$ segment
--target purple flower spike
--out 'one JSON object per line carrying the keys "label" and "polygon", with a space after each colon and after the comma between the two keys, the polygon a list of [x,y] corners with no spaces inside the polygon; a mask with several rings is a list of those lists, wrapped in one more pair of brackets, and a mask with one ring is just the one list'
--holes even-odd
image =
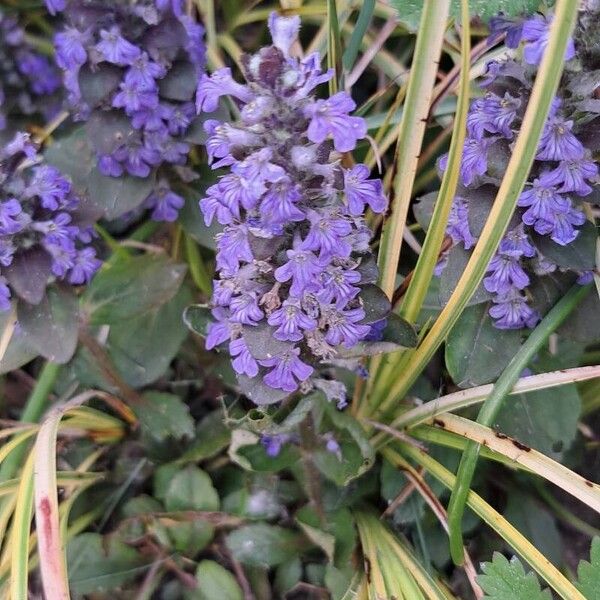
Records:
{"label": "purple flower spike", "polygon": [[331,135],[335,149],[340,152],[348,152],[354,149],[358,140],[366,137],[367,131],[365,120],[359,117],[352,117],[347,114],[355,110],[356,104],[346,92],[339,92],[327,100],[317,100],[305,108],[305,116],[310,119],[307,135],[310,141],[317,143],[321,143]]}
{"label": "purple flower spike", "polygon": [[[364,120],[350,115],[356,104],[343,92],[319,101],[310,92],[333,75],[321,72],[319,55],[314,54],[298,61],[289,50],[297,38],[299,19],[272,15],[269,22],[274,44],[243,61],[248,86],[233,81],[229,68],[201,78],[196,97],[198,111],[215,111],[222,95],[232,96],[240,110],[240,119],[234,124],[208,120],[203,124],[208,136],[206,148],[212,166],[230,168],[199,202],[207,225],[217,220],[225,229],[217,235],[217,276],[211,301],[217,322],[211,325],[207,339],[207,349],[230,339],[230,355],[237,374],[262,378],[264,385],[290,393],[301,387],[303,391],[328,380],[317,377],[305,386],[299,386],[313,376],[313,364],[324,364],[334,359],[341,346],[350,347],[366,337],[371,327],[360,322],[366,317],[360,298],[361,262],[369,260],[371,233],[364,221],[364,210],[369,205],[376,213],[385,211],[387,203],[380,180],[370,179],[369,169],[363,164],[347,170],[340,165],[340,152],[350,151],[367,132]],[[274,341],[269,359],[257,351],[256,344],[247,345],[238,337],[266,334]],[[280,451],[279,439],[265,441],[274,454]],[[247,382],[241,377],[242,391]]]}
{"label": "purple flower spike", "polygon": [[12,198],[8,200],[0,203],[0,235],[9,235],[14,234],[20,231],[24,228],[25,224],[19,217],[22,215],[22,206],[16,198]]}
{"label": "purple flower spike", "polygon": [[574,192],[580,196],[586,196],[592,192],[592,188],[587,182],[596,182],[598,175],[598,165],[589,159],[585,157],[581,159],[561,161],[555,169],[547,173],[547,180],[550,184],[558,186],[558,192],[563,193]]}
{"label": "purple flower spike", "polygon": [[64,10],[66,6],[66,0],[45,0],[46,7],[52,16]]}
{"label": "purple flower spike", "polygon": [[505,294],[513,288],[520,290],[524,289],[529,285],[530,279],[521,266],[515,257],[497,254],[491,261],[488,267],[488,273],[492,273],[484,278],[483,282],[486,289],[490,292],[500,294]]}
{"label": "purple flower spike", "polygon": [[184,206],[185,202],[183,198],[168,188],[168,186],[162,185],[151,194],[146,202],[154,208],[151,216],[153,220],[158,221],[173,222],[177,219],[180,209]]}
{"label": "purple flower spike", "polygon": [[304,382],[310,377],[314,370],[312,367],[302,362],[299,357],[300,351],[298,348],[293,348],[283,355],[259,361],[262,366],[273,368],[265,377],[264,380],[267,385],[276,389],[281,389],[290,393],[298,390],[298,382]]}
{"label": "purple flower spike", "polygon": [[516,290],[511,290],[509,293],[494,300],[494,304],[489,311],[490,315],[495,319],[495,326],[500,329],[520,329],[524,327],[534,327],[539,319],[539,314],[529,306],[526,299],[521,293]]}
{"label": "purple flower spike", "polygon": [[454,243],[463,243],[464,249],[469,249],[475,245],[476,241],[475,237],[470,233],[468,218],[468,210],[466,202],[463,198],[456,196],[453,201],[450,211],[446,230],[448,235],[450,235]]}

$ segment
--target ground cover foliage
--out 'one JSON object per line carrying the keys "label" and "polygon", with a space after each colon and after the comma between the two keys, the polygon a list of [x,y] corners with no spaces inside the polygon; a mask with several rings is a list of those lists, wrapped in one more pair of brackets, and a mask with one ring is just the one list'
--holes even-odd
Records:
{"label": "ground cover foliage", "polygon": [[253,600],[600,599],[600,461],[599,446],[600,350],[598,248],[600,93],[600,3],[596,0],[488,0],[248,2],[243,0],[3,0],[0,14],[0,594],[14,600],[33,598]]}

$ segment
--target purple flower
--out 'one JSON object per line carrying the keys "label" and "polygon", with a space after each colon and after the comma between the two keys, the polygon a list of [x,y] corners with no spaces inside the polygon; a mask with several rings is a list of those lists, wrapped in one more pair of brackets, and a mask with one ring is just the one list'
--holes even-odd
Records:
{"label": "purple flower", "polygon": [[214,158],[220,158],[229,157],[233,148],[242,148],[259,144],[260,139],[257,135],[240,128],[235,128],[228,124],[223,124],[216,120],[210,119],[205,122],[204,127],[205,131],[211,136],[206,143],[206,147],[209,158],[209,164],[212,164]]}
{"label": "purple flower", "polygon": [[536,255],[536,249],[532,244],[528,235],[525,233],[523,225],[520,225],[506,233],[504,237],[501,241],[498,250],[499,254],[511,257],[518,258],[525,257],[530,258]]}
{"label": "purple flower", "polygon": [[258,300],[255,294],[251,293],[246,293],[232,298],[230,304],[231,314],[230,321],[241,324],[255,326],[263,318],[264,314],[258,305]]}
{"label": "purple flower", "polygon": [[517,48],[521,40],[523,25],[522,20],[518,19],[516,20],[508,18],[501,14],[491,18],[489,22],[490,36],[491,40],[496,41],[496,38],[501,35],[506,34],[505,45],[509,48],[513,49]]}
{"label": "purple flower", "polygon": [[301,194],[297,185],[293,184],[290,178],[286,176],[282,176],[278,181],[272,182],[264,195],[260,206],[260,210],[263,221],[267,224],[274,225],[284,225],[294,222],[303,221],[307,215],[295,205],[301,198]]}
{"label": "purple flower", "polygon": [[118,177],[122,175],[124,171],[123,167],[119,161],[115,159],[113,155],[102,155],[98,157],[98,162],[97,164],[99,172],[105,176]]}
{"label": "purple flower", "polygon": [[489,119],[485,127],[488,132],[501,134],[508,139],[512,139],[513,133],[511,126],[517,115],[517,111],[521,105],[521,99],[511,96],[509,92],[505,92],[503,99],[494,95],[487,96],[484,101],[484,109]]}
{"label": "purple flower", "polygon": [[213,309],[212,313],[216,320],[216,321],[209,324],[207,328],[207,336],[205,342],[205,346],[207,350],[210,350],[231,338],[231,327],[224,316],[221,311],[217,309]]}
{"label": "purple flower", "polygon": [[529,207],[522,216],[523,222],[527,225],[534,226],[535,230],[542,235],[547,234],[551,231],[555,216],[558,213],[568,211],[570,207],[570,201],[559,194],[554,186],[549,183],[546,174],[542,174],[539,178],[534,180],[533,185],[529,188],[522,192],[517,203],[519,207]]}
{"label": "purple flower", "polygon": [[56,210],[64,205],[71,190],[71,185],[55,167],[44,165],[35,168],[33,177],[26,191],[28,197],[39,196],[42,206],[50,210]]}
{"label": "purple flower", "polygon": [[51,15],[53,15],[66,9],[66,0],[45,0],[46,6]]}
{"label": "purple flower", "polygon": [[465,140],[460,168],[461,180],[465,186],[470,186],[478,176],[484,175],[487,170],[487,155],[490,145],[495,141],[494,138],[484,138],[480,140],[472,139]]}
{"label": "purple flower", "polygon": [[245,103],[252,100],[252,93],[248,87],[237,83],[232,78],[230,68],[225,67],[216,71],[210,76],[203,74],[200,79],[197,89],[196,102],[196,108],[198,113],[203,112],[214,112],[217,108],[220,97],[227,95],[232,96]]}
{"label": "purple flower", "polygon": [[311,224],[309,232],[302,245],[304,249],[320,252],[319,257],[322,259],[334,256],[344,258],[350,257],[352,249],[351,245],[345,238],[352,232],[352,227],[349,221],[342,217],[334,214],[320,213],[316,211],[309,211],[308,218]]}
{"label": "purple flower", "polygon": [[314,370],[312,367],[302,362],[299,357],[300,351],[298,348],[293,348],[282,355],[259,361],[260,364],[265,367],[272,367],[272,369],[264,378],[264,382],[271,387],[289,392],[295,392],[298,388],[298,382],[304,382],[310,377]]}
{"label": "purple flower", "polygon": [[[524,50],[524,57],[526,62],[533,65],[539,65],[541,61],[549,41],[549,27],[553,17],[544,17],[540,15],[536,15],[524,22],[522,30],[522,39],[526,42]],[[571,59],[575,56],[575,48],[572,39],[569,38],[565,52],[564,60],[567,61]]]}
{"label": "purple flower", "polygon": [[243,338],[243,336],[229,342],[229,352],[233,358],[232,363],[234,370],[239,374],[244,374],[250,377],[255,377],[258,373],[258,364],[249,351]]}
{"label": "purple flower", "polygon": [[282,307],[272,313],[268,319],[268,324],[277,327],[273,335],[276,339],[283,341],[298,341],[302,340],[303,336],[302,330],[310,331],[315,329],[317,325],[317,321],[304,313],[297,298],[289,298],[283,302]]}
{"label": "purple flower", "polygon": [[326,303],[335,302],[338,308],[343,308],[348,302],[356,297],[361,290],[353,284],[357,284],[362,280],[359,271],[346,269],[340,266],[330,266],[320,275],[320,282],[321,288],[318,293],[318,297],[321,302]]}
{"label": "purple flower", "polygon": [[549,118],[545,125],[543,133],[541,137],[536,158],[540,160],[560,161],[565,160],[570,161],[583,159],[585,152],[582,144],[572,132],[573,124],[573,120],[565,121],[561,116],[554,116]]}
{"label": "purple flower", "polygon": [[340,152],[348,152],[354,149],[358,140],[366,137],[367,133],[366,121],[359,117],[352,117],[347,115],[357,107],[351,97],[346,92],[339,92],[326,100],[317,100],[305,107],[304,114],[310,121],[307,133],[308,139],[314,143],[321,143],[331,135],[335,149]]}
{"label": "purple flower", "polygon": [[87,247],[79,251],[78,251],[74,259],[74,263],[71,269],[68,280],[71,284],[78,285],[88,283],[101,265],[101,261],[97,260],[95,249]]}
{"label": "purple flower", "polygon": [[91,37],[89,29],[83,32],[73,27],[66,27],[63,31],[56,34],[54,38],[54,42],[56,54],[56,63],[64,70],[80,68],[86,62],[88,55],[87,56],[86,46],[90,41]]}
{"label": "purple flower", "polygon": [[151,60],[146,52],[142,52],[131,64],[127,70],[125,76],[125,83],[146,90],[154,90],[156,87],[155,79],[160,79],[165,76],[166,72],[165,68],[157,63]]}
{"label": "purple flower", "polygon": [[586,182],[591,181],[596,182],[598,175],[598,166],[587,157],[574,160],[564,160],[560,162],[556,168],[547,173],[547,180],[550,185],[560,186],[557,191],[563,193],[574,192],[581,196],[586,196],[592,192],[592,187]]}
{"label": "purple flower", "polygon": [[222,180],[216,184],[208,188],[207,193],[207,197],[201,200],[199,204],[204,217],[204,221],[207,226],[210,226],[214,218],[222,225],[227,225],[234,222],[234,218],[240,219],[239,206],[238,202],[232,202],[227,196],[223,194],[222,187]]}
{"label": "purple flower", "polygon": [[180,135],[184,133],[190,125],[195,114],[195,108],[193,103],[189,102],[171,106],[162,105],[163,113],[162,117],[166,120],[169,132],[173,135]]}
{"label": "purple flower", "polygon": [[108,30],[100,30],[100,37],[103,40],[96,44],[95,49],[103,58],[107,62],[121,66],[128,66],[133,64],[136,59],[140,57],[141,53],[140,48],[132,44],[121,35],[119,26],[115,25]]}
{"label": "purple flower", "polygon": [[20,72],[29,79],[31,88],[34,93],[38,95],[48,95],[53,93],[59,88],[61,81],[57,73],[51,66],[48,60],[44,57],[38,54],[31,52],[27,52],[17,58],[17,64]]}
{"label": "purple flower", "polygon": [[177,219],[179,210],[184,206],[185,202],[183,198],[164,185],[160,185],[148,198],[147,203],[153,207],[152,215],[152,219],[156,221],[174,222]]}
{"label": "purple flower", "polygon": [[300,18],[296,15],[289,17],[283,17],[272,11],[268,19],[268,27],[275,47],[279,48],[285,57],[289,57],[289,51],[291,46],[297,38],[300,27]]}
{"label": "purple flower", "polygon": [[355,215],[363,215],[365,204],[368,204],[375,213],[381,213],[385,211],[387,207],[387,199],[383,192],[383,186],[380,179],[368,179],[370,173],[368,167],[362,164],[358,164],[349,170],[344,170],[344,190],[348,204],[350,214]]}
{"label": "purple flower", "polygon": [[471,103],[467,117],[467,132],[470,138],[481,140],[484,136],[485,132],[489,131],[490,123],[490,115],[486,107],[487,103],[485,98],[477,98]]}
{"label": "purple flower", "polygon": [[244,225],[240,224],[227,226],[224,231],[217,236],[217,243],[218,251],[216,259],[218,269],[224,269],[232,273],[238,272],[240,261],[248,262],[249,263],[253,261],[253,255],[248,240],[248,228]]}
{"label": "purple flower", "polygon": [[507,294],[494,299],[494,305],[490,308],[489,313],[495,320],[495,326],[500,329],[520,329],[524,327],[534,327],[539,319],[539,314],[529,306],[525,297],[518,291],[513,289]]}
{"label": "purple flower", "polygon": [[24,226],[22,218],[22,206],[16,198],[11,198],[3,202],[0,202],[0,235],[9,235],[14,234],[22,230]]}
{"label": "purple flower", "polygon": [[579,231],[575,228],[584,224],[586,220],[584,213],[571,207],[569,202],[569,209],[555,213],[552,223],[551,235],[551,239],[561,246],[566,246],[577,238]]}
{"label": "purple flower", "polygon": [[465,249],[469,249],[474,246],[476,242],[476,238],[471,234],[468,219],[468,208],[465,200],[461,196],[456,196],[453,201],[449,214],[446,231],[450,236],[455,244],[463,243]]}
{"label": "purple flower", "polygon": [[124,108],[126,112],[130,115],[138,111],[146,109],[153,110],[158,107],[159,100],[156,88],[152,89],[147,89],[132,81],[126,80],[120,84],[120,91],[114,97],[112,101],[112,106],[116,108]]}
{"label": "purple flower", "polygon": [[328,326],[328,330],[325,339],[328,343],[336,346],[342,344],[347,347],[352,347],[369,333],[371,327],[359,324],[365,317],[365,313],[363,309],[359,308],[347,310],[339,310],[332,308],[326,312],[326,319]]}
{"label": "purple flower", "polygon": [[8,286],[6,278],[0,275],[0,311],[6,311],[10,310],[11,306],[10,300],[11,296],[10,288]]}
{"label": "purple flower", "polygon": [[232,167],[232,171],[241,178],[245,178],[255,193],[259,195],[263,193],[266,188],[264,183],[277,181],[285,176],[285,171],[282,167],[271,162],[273,155],[271,148],[263,148],[251,154],[241,162],[236,164]]}
{"label": "purple flower", "polygon": [[489,263],[487,270],[489,274],[483,281],[486,290],[493,293],[506,294],[512,287],[521,290],[529,285],[530,279],[521,266],[518,258],[511,256],[496,254]]}
{"label": "purple flower", "polygon": [[319,260],[312,252],[300,249],[290,249],[285,252],[289,261],[275,270],[275,279],[280,282],[288,282],[291,278],[292,282],[290,289],[290,295],[297,297],[301,297],[302,293],[307,289],[311,289],[315,287],[315,280],[322,270]]}
{"label": "purple flower", "polygon": [[262,435],[260,440],[261,444],[264,448],[266,453],[269,457],[274,458],[278,456],[284,444],[288,443],[291,438],[290,434],[283,433],[279,434],[268,434]]}
{"label": "purple flower", "polygon": [[115,159],[123,164],[128,173],[134,176],[145,178],[150,174],[152,167],[160,162],[160,153],[156,150],[148,147],[139,141],[132,141],[132,142],[117,149],[113,155]]}

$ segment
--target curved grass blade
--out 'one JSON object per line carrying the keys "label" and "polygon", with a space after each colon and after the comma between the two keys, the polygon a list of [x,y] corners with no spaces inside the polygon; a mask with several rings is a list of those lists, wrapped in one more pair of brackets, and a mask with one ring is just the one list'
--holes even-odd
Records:
{"label": "curved grass blade", "polygon": [[[494,384],[488,384],[472,388],[458,391],[439,398],[416,407],[400,415],[390,424],[391,428],[400,430],[411,428],[428,421],[439,415],[475,405],[484,401],[494,388]],[[600,365],[594,366],[579,367],[534,375],[522,378],[516,383],[508,395],[525,393],[593,379],[600,379]],[[377,448],[386,443],[389,438],[383,432],[376,435],[371,441],[372,445]]]}
{"label": "curved grass blade", "polygon": [[360,46],[363,37],[366,32],[372,17],[375,6],[375,0],[364,0],[361,7],[356,23],[349,42],[343,54],[342,63],[345,72],[350,72],[355,62]]}
{"label": "curved grass blade", "polygon": [[385,222],[380,244],[378,262],[380,269],[380,286],[390,299],[394,290],[404,229],[426,125],[450,7],[450,0],[426,0],[423,11],[414,54],[400,128],[397,149],[396,173],[393,186],[393,199],[389,216]]}
{"label": "curved grass blade", "polygon": [[25,463],[21,476],[21,482],[16,497],[16,503],[13,517],[10,546],[11,557],[10,566],[10,596],[12,600],[23,600],[28,597],[28,576],[30,541],[30,532],[32,516],[33,500],[33,454],[31,453]]}
{"label": "curved grass blade", "polygon": [[[567,578],[512,525],[477,494],[471,490],[467,497],[467,502],[470,508],[508,543],[564,600],[586,600],[583,596]],[[403,454],[421,466],[448,489],[452,489],[455,485],[456,478],[453,474],[423,451],[405,444],[401,444]],[[383,452],[384,456],[394,465],[398,462],[398,455],[396,451],[386,448]]]}
{"label": "curved grass blade", "polygon": [[462,23],[460,80],[456,114],[449,152],[447,167],[444,173],[430,224],[411,280],[400,309],[400,315],[412,323],[418,317],[428,290],[445,234],[447,221],[458,183],[463,150],[466,134],[466,124],[469,107],[470,67],[470,21],[468,1],[462,0]]}
{"label": "curved grass blade", "polygon": [[562,73],[563,64],[553,57],[563,56],[577,13],[577,3],[569,0],[562,0],[557,6],[545,55],[537,75],[523,121],[503,180],[492,208],[474,251],[451,297],[420,346],[413,352],[406,352],[395,365],[393,382],[382,380],[374,391],[378,395],[374,403],[381,403],[380,411],[385,412],[404,396],[429,362],[454,325],[484,276],[487,267],[510,221],[518,198],[523,188],[533,162],[540,137]]}
{"label": "curved grass blade", "polygon": [[[535,329],[498,379],[491,394],[487,398],[478,415],[477,422],[482,425],[490,426],[501,407],[502,401],[518,380],[521,373],[548,338],[566,318],[579,302],[591,289],[591,284],[587,286],[580,286],[576,284],[550,311]],[[450,546],[452,558],[456,564],[461,564],[463,558],[462,551],[462,536],[461,525],[467,497],[475,470],[480,447],[479,443],[471,442],[461,458],[456,480],[456,485],[452,492],[448,508],[448,518],[450,529]]]}

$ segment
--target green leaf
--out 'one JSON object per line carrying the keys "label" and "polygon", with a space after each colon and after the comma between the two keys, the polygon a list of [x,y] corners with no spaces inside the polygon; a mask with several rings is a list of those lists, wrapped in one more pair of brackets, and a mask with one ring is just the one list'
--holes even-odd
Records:
{"label": "green leaf", "polygon": [[542,590],[536,576],[531,572],[526,573],[519,559],[514,557],[509,561],[502,554],[495,552],[493,556],[493,561],[484,563],[482,569],[484,574],[478,576],[477,580],[485,593],[485,599],[490,600],[552,600],[549,590]]}
{"label": "green leaf", "polygon": [[331,563],[334,557],[335,541],[335,537],[331,532],[324,530],[323,525],[318,515],[314,509],[309,506],[304,506],[297,511],[295,519],[299,526],[313,543],[321,548]]}
{"label": "green leaf", "polygon": [[577,568],[578,578],[577,588],[585,596],[587,600],[600,600],[600,537],[595,537],[592,541],[590,556],[590,562],[581,560]]}
{"label": "green leaf", "polygon": [[206,521],[200,520],[196,520],[191,522],[183,521],[168,525],[166,529],[176,551],[191,559],[197,556],[199,552],[205,548],[214,539],[214,526]]}
{"label": "green leaf", "polygon": [[521,332],[517,330],[502,330],[495,327],[489,314],[490,302],[467,307],[451,331],[446,341],[445,358],[447,368],[456,385],[463,387],[473,387],[494,381],[504,369],[518,350],[521,342]]}
{"label": "green leaf", "polygon": [[386,318],[391,313],[391,304],[388,298],[382,290],[376,285],[372,284],[368,284],[362,287],[358,297],[359,297],[363,304],[363,308],[365,312],[365,316],[361,323],[368,324],[374,323]]}
{"label": "green leaf", "polygon": [[183,312],[183,320],[188,329],[197,334],[205,338],[207,334],[208,325],[214,320],[211,314],[211,310],[207,304],[194,304],[194,305],[187,306]]}
{"label": "green leaf", "polygon": [[37,305],[31,305],[24,302],[19,303],[18,316],[22,336],[25,344],[49,360],[58,363],[65,363],[69,361],[76,349],[78,332],[78,311],[77,300],[72,291],[66,288],[54,286],[47,289],[46,297]]}
{"label": "green leaf", "polygon": [[166,372],[188,334],[188,331],[181,317],[182,312],[191,299],[191,293],[188,287],[184,284],[170,301],[137,317],[122,321],[116,326],[111,327],[106,344],[106,348],[116,368],[126,382],[133,387],[140,387],[154,382]]}
{"label": "green leaf", "polygon": [[557,331],[558,334],[575,341],[588,344],[600,340],[600,319],[597,318],[600,313],[600,299],[597,293],[591,293],[579,304],[568,319]]}
{"label": "green leaf", "polygon": [[219,510],[220,503],[219,498],[210,478],[205,472],[198,468],[190,465],[177,472],[172,478],[167,488],[164,502],[167,510],[171,512],[190,510],[197,511],[214,511]]}
{"label": "green leaf", "polygon": [[[89,203],[108,219],[114,219],[140,206],[150,193],[154,184],[153,177],[141,178],[125,175],[117,178],[104,176],[96,169],[96,154],[89,142],[89,136],[86,127],[80,126],[72,130],[70,134],[55,141],[45,153],[46,160],[70,177],[77,192],[83,197],[89,199]],[[112,128],[104,121],[98,126],[98,130],[112,132]]]}
{"label": "green leaf", "polygon": [[[263,382],[263,378],[260,372],[257,376],[252,378],[245,375],[237,375],[237,378],[241,393],[247,397],[258,406],[270,405],[279,402],[288,396],[289,392],[282,390],[273,388],[267,385]],[[277,343],[277,339],[272,341]]]}
{"label": "green leaf", "polygon": [[[222,230],[222,226],[215,220],[211,226],[206,226],[204,222],[202,214],[199,208],[199,201],[206,195],[206,188],[214,181],[214,173],[202,173],[202,181],[194,187],[188,186],[182,188],[181,194],[186,201],[179,214],[179,219],[185,231],[190,235],[202,246],[211,250],[216,250],[215,239],[216,234]],[[202,128],[203,136],[207,135]],[[198,139],[193,143],[201,143]]]}
{"label": "green leaf", "polygon": [[72,593],[79,595],[106,592],[117,589],[139,577],[147,569],[147,561],[136,550],[111,536],[104,536],[94,533],[83,533],[70,540],[67,546],[67,560],[69,568],[69,581]]}
{"label": "green leaf", "polygon": [[577,425],[581,410],[581,402],[575,385],[565,385],[553,390],[530,392],[526,394],[511,395],[506,398],[498,416],[494,421],[494,425],[503,433],[511,436],[523,443],[534,448],[547,455],[559,460],[564,452],[570,447],[577,434]]}
{"label": "green leaf", "polygon": [[186,592],[186,597],[190,600],[243,600],[243,593],[234,576],[217,562],[210,560],[204,560],[200,562],[196,571],[196,577],[198,584],[198,589],[193,592]]}
{"label": "green leaf", "polygon": [[281,564],[277,568],[274,581],[274,587],[280,597],[285,597],[285,594],[294,588],[300,581],[302,577],[302,562],[299,557],[295,557]]}
{"label": "green leaf", "polygon": [[164,441],[170,438],[179,439],[184,437],[193,438],[195,433],[194,426],[194,421],[190,415],[188,406],[177,396],[172,394],[151,391],[144,394],[144,403],[132,407],[139,421],[140,427],[143,434],[159,442]]}
{"label": "green leaf", "polygon": [[91,282],[82,299],[84,312],[89,315],[91,324],[113,324],[142,315],[172,299],[182,282],[187,268],[183,265],[174,263],[164,256],[142,255],[117,262],[100,271]]}
{"label": "green leaf", "polygon": [[329,402],[321,398],[321,406],[324,413],[334,428],[334,436],[340,447],[341,457],[323,448],[314,449],[313,460],[315,465],[326,478],[340,486],[345,486],[371,468],[374,462],[375,454],[373,449],[365,435],[363,427],[348,413],[341,412]]}
{"label": "green leaf", "polygon": [[269,568],[283,563],[293,558],[301,551],[308,549],[306,539],[301,535],[283,527],[262,523],[244,526],[230,533],[226,539],[226,544],[235,559],[244,565],[250,567],[258,567]]}
{"label": "green leaf", "polygon": [[[440,278],[439,295],[439,299],[441,306],[445,306],[453,293],[459,280],[464,272],[472,252],[465,250],[462,246],[456,245],[449,251],[447,262]],[[469,306],[486,302],[491,299],[491,294],[485,288],[481,282],[477,289],[468,302],[467,306]]]}
{"label": "green leaf", "polygon": [[[37,356],[38,352],[28,343],[26,338],[20,328],[16,328],[12,336],[5,353],[0,362],[0,375],[19,368]],[[10,318],[15,318],[10,311],[2,311],[0,314],[0,331],[4,331],[8,324]]]}
{"label": "green leaf", "polygon": [[529,495],[520,491],[516,486],[508,495],[508,502],[503,516],[534,544],[536,548],[556,566],[560,568],[562,561],[562,540],[556,524],[555,518],[538,502]]}
{"label": "green leaf", "polygon": [[595,254],[596,244],[598,237],[598,231],[595,225],[587,220],[581,229],[577,238],[566,246],[562,246],[552,241],[548,236],[532,235],[532,239],[535,245],[543,256],[561,267],[578,271],[593,270],[595,267]]}
{"label": "green leaf", "polygon": [[[540,0],[469,0],[469,11],[472,16],[478,16],[485,21],[501,12],[509,16],[516,16],[522,14],[531,14],[540,6]],[[399,19],[404,26],[411,31],[416,31],[418,27],[423,7],[423,0],[392,0],[391,3],[397,10]],[[453,0],[451,10],[451,14],[455,17],[460,17],[460,0]]]}
{"label": "green leaf", "polygon": [[196,430],[195,440],[191,447],[178,459],[177,463],[194,462],[199,462],[215,455],[228,446],[231,439],[231,433],[224,422],[224,413],[220,410],[216,410],[205,417],[199,424]]}

